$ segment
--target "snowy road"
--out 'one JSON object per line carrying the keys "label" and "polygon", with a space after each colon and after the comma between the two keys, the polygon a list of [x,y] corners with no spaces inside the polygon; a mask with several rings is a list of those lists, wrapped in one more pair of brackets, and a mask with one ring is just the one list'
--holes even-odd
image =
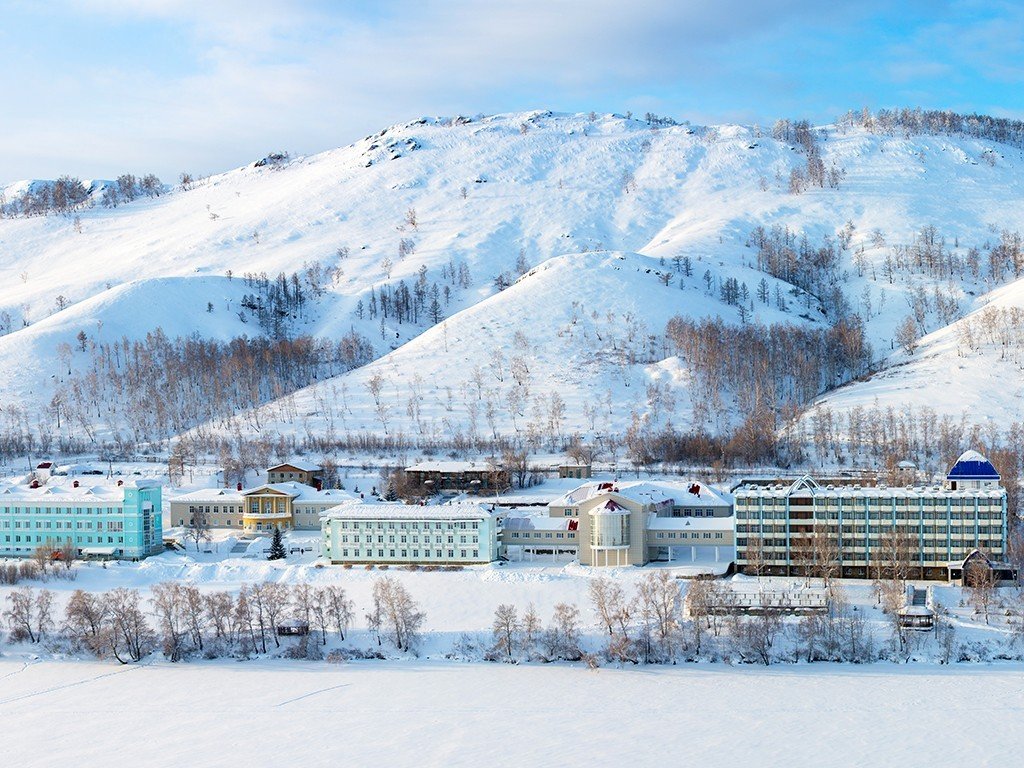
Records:
{"label": "snowy road", "polygon": [[986,667],[813,666],[773,668],[684,667],[629,670],[435,663],[364,663],[341,666],[277,662],[156,664],[125,668],[100,663],[0,661],[0,717],[5,765],[130,764],[153,766],[296,766],[467,766],[742,765],[839,766],[860,765],[1014,764],[1024,746],[1024,668],[1017,665]]}

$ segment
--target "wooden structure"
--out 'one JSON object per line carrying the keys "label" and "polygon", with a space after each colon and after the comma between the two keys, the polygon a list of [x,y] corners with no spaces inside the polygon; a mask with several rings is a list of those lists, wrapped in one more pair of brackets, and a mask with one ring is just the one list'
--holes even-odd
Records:
{"label": "wooden structure", "polygon": [[267,468],[267,483],[272,484],[290,482],[298,482],[319,489],[323,485],[320,477],[321,467],[311,463],[296,461],[291,461],[272,466]]}
{"label": "wooden structure", "polygon": [[510,485],[510,473],[505,469],[489,463],[482,464],[465,461],[427,461],[405,468],[406,475],[413,485],[433,493],[467,493],[480,495],[493,494],[508,489]]}

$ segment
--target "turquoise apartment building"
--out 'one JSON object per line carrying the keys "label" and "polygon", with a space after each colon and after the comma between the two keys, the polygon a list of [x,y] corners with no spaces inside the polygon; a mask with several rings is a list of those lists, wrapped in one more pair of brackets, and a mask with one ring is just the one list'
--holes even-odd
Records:
{"label": "turquoise apartment building", "polygon": [[162,488],[158,483],[141,480],[137,481],[98,482],[88,477],[62,478],[63,482],[33,480],[28,483],[0,483],[0,557],[29,557],[39,546],[48,544],[60,549],[70,541],[76,557],[106,559],[138,560],[162,551]]}

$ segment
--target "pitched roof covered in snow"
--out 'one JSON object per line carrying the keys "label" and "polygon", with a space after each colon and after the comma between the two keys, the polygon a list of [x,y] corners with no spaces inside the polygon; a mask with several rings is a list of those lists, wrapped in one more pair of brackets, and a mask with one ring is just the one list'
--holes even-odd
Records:
{"label": "pitched roof covered in snow", "polygon": [[974,450],[968,450],[959,457],[950,470],[947,479],[952,480],[999,480],[1000,476],[991,463],[981,454]]}
{"label": "pitched roof covered in snow", "polygon": [[445,461],[424,461],[406,468],[406,472],[413,472],[455,474],[469,472],[482,472],[495,471],[495,467],[489,464],[469,461],[449,460]]}
{"label": "pitched roof covered in snow", "polygon": [[483,520],[496,515],[493,511],[481,505],[465,503],[438,505],[408,505],[397,503],[383,503],[379,504],[345,504],[329,510],[322,515],[321,519],[364,520]]}
{"label": "pitched roof covered in snow", "polygon": [[645,481],[627,481],[623,482],[591,481],[580,486],[550,503],[554,506],[575,506],[583,502],[604,494],[613,494],[643,504],[663,504],[670,503],[674,506],[695,506],[728,507],[732,504],[720,493],[699,482]]}
{"label": "pitched roof covered in snow", "polygon": [[296,482],[265,484],[242,490],[218,488],[206,488],[175,496],[170,500],[176,502],[223,503],[232,502],[241,502],[246,496],[265,491],[275,492],[288,496],[297,502],[306,502],[328,504],[337,504],[358,499],[356,495],[341,489],[330,489],[318,490],[310,486]]}
{"label": "pitched roof covered in snow", "polygon": [[125,491],[131,488],[149,488],[158,487],[159,483],[142,480],[126,481],[122,485],[98,480],[94,483],[80,483],[76,488],[74,482],[42,484],[35,488],[27,484],[6,483],[0,484],[0,505],[15,503],[33,503],[41,505],[52,504],[57,505],[71,503],[120,503],[124,501]]}
{"label": "pitched roof covered in snow", "polygon": [[525,531],[558,531],[575,530],[578,523],[577,519],[564,517],[552,517],[545,515],[510,516],[503,519],[502,526],[504,530]]}
{"label": "pitched roof covered in snow", "polygon": [[282,470],[290,467],[303,472],[320,472],[321,466],[312,463],[295,460],[290,460],[279,464],[268,467],[266,471],[269,472]]}

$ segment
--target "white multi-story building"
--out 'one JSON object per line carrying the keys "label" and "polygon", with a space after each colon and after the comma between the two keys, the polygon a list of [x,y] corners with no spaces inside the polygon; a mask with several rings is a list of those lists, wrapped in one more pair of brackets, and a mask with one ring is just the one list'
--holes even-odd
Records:
{"label": "white multi-story building", "polygon": [[955,462],[942,486],[887,487],[833,482],[823,484],[808,475],[795,480],[744,480],[733,488],[736,515],[737,565],[742,569],[756,568],[767,574],[799,574],[814,566],[814,559],[827,550],[844,577],[869,578],[888,566],[895,555],[906,559],[916,577],[946,579],[951,565],[961,564],[976,548],[997,562],[1005,556],[1007,529],[1007,495],[991,462],[975,451],[967,451]]}
{"label": "white multi-story building", "polygon": [[464,503],[422,506],[393,503],[369,504],[349,503],[337,507],[322,515],[323,553],[332,563],[417,564],[478,564],[491,562],[498,558],[497,530],[498,520],[495,513],[483,505]]}

